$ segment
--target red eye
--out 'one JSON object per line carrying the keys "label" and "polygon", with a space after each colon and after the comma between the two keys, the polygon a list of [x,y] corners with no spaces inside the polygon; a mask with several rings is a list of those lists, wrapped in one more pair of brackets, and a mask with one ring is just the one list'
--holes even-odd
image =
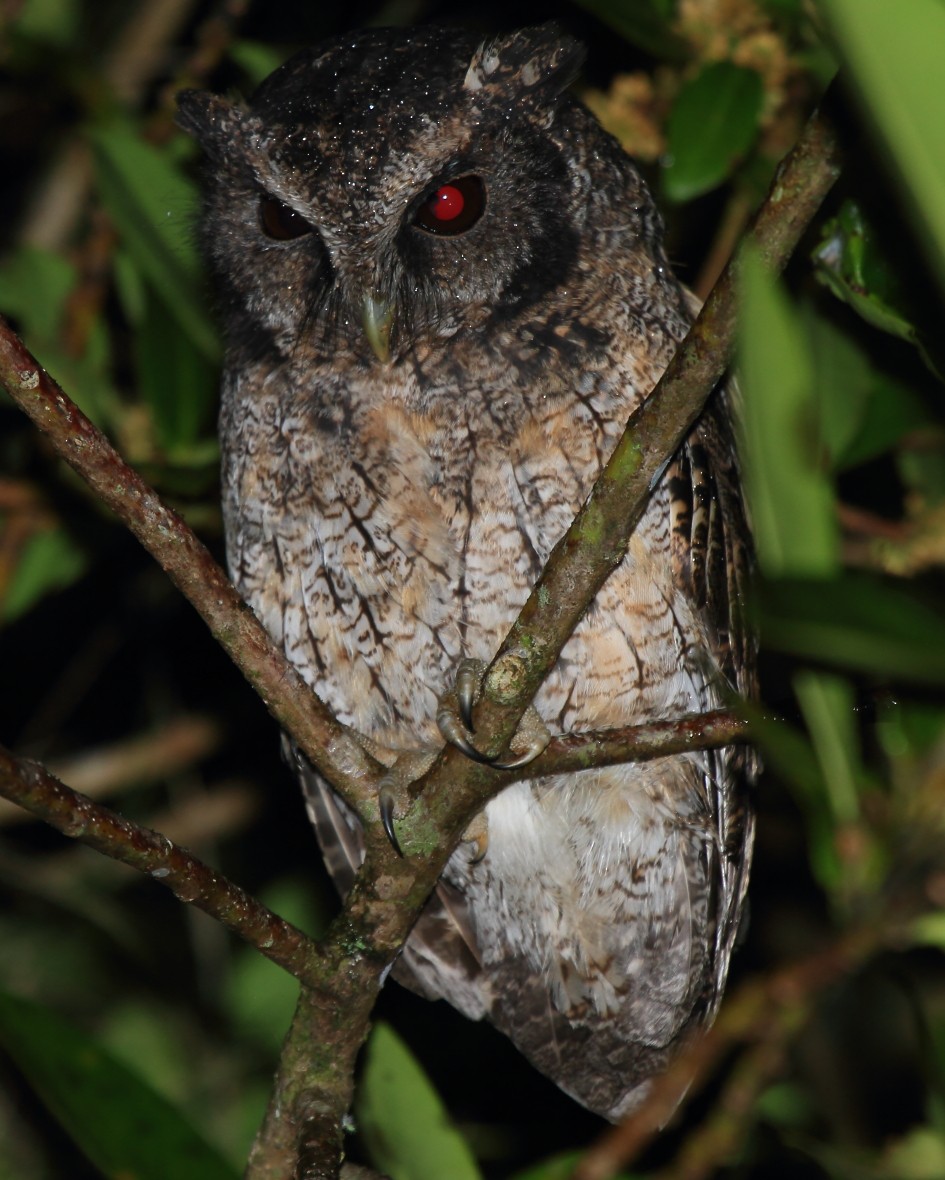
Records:
{"label": "red eye", "polygon": [[479,220],[485,210],[485,190],[481,179],[475,175],[455,178],[438,187],[421,206],[414,217],[414,224],[419,228],[434,234],[452,236],[464,233]]}
{"label": "red eye", "polygon": [[289,206],[273,197],[265,196],[260,199],[259,211],[260,223],[264,233],[270,238],[282,241],[295,239],[312,232],[314,228],[307,220]]}

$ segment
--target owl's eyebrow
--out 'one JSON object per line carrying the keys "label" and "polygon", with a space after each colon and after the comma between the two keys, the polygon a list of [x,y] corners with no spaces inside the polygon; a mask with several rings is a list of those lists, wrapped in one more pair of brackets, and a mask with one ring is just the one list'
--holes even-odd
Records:
{"label": "owl's eyebrow", "polygon": [[478,174],[484,171],[480,164],[473,160],[469,154],[465,153],[448,158],[440,167],[430,173],[427,181],[417,190],[420,197],[427,195],[430,191],[444,182],[472,172]]}
{"label": "owl's eyebrow", "polygon": [[278,183],[271,183],[269,177],[265,180],[261,177],[258,169],[254,169],[253,176],[253,187],[255,196],[259,198],[274,198],[311,221],[311,206],[301,200],[297,190],[287,185],[280,184],[278,176],[272,176],[271,180]]}

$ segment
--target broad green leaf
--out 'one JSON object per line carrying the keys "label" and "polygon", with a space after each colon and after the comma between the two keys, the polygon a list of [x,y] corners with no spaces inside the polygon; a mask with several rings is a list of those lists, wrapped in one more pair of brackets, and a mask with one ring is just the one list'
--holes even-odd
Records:
{"label": "broad green leaf", "polygon": [[931,252],[931,261],[945,287],[945,135],[945,88],[942,84],[942,57],[945,44],[945,4],[940,0],[909,0],[900,4],[884,0],[820,0],[842,59],[861,102],[897,168],[902,194],[919,216],[919,230]]}
{"label": "broad green leaf", "polygon": [[65,530],[57,527],[35,533],[28,542],[20,556],[8,590],[1,604],[0,616],[6,622],[10,622],[26,612],[43,596],[70,585],[84,573],[89,560],[81,548]]}
{"label": "broad green leaf", "polygon": [[617,32],[622,38],[664,61],[684,60],[687,54],[686,45],[672,32],[671,21],[675,11],[675,0],[588,0],[576,0],[579,4]]}
{"label": "broad green leaf", "polygon": [[821,431],[813,398],[814,374],[804,335],[785,295],[751,249],[745,251],[742,262],[740,296],[740,368],[743,402],[741,446],[760,565],[767,576],[827,576],[837,567],[838,546],[832,489],[823,465]]}
{"label": "broad green leaf", "polygon": [[205,306],[199,261],[193,242],[190,222],[200,204],[195,187],[159,151],[143,141],[125,125],[115,124],[93,130],[90,134],[95,156],[97,181],[105,205],[117,225],[127,251],[192,342],[211,363],[217,361],[220,352],[217,334]]}
{"label": "broad green leaf", "polygon": [[825,804],[827,789],[818,760],[806,735],[780,719],[776,719],[759,709],[750,709],[750,715],[753,737],[767,769],[777,775],[791,790],[804,817],[808,833],[807,850],[813,875],[827,893],[831,895],[843,884],[843,869],[836,844],[834,823]]}
{"label": "broad green leaf", "polygon": [[662,177],[663,190],[668,199],[678,202],[689,200],[713,189],[725,180],[748,151],[756,138],[763,99],[763,82],[758,72],[727,62],[715,62],[704,67],[698,75],[684,86],[677,97],[667,123],[667,164]]}
{"label": "broad green leaf", "polygon": [[481,1175],[468,1145],[449,1123],[447,1113],[423,1071],[401,1039],[386,1024],[377,1024],[368,1043],[365,1066],[356,1106],[358,1123],[371,1154],[374,1165],[395,1180],[480,1180]]}
{"label": "broad green leaf", "polygon": [[767,648],[825,665],[904,682],[945,685],[945,618],[898,584],[869,575],[847,573],[835,579],[790,579],[763,582],[759,588],[763,642]]}
{"label": "broad green leaf", "polygon": [[912,447],[902,447],[897,455],[897,465],[900,476],[906,486],[921,497],[926,503],[941,504],[945,498],[945,450],[940,429],[931,428],[923,441]]}
{"label": "broad green leaf", "polygon": [[135,335],[135,351],[138,391],[150,408],[161,447],[173,457],[175,451],[191,446],[211,424],[213,407],[216,401],[218,378],[217,368],[196,348],[191,338],[184,334],[163,301],[156,299],[146,285],[145,300],[146,311]]}
{"label": "broad green leaf", "polygon": [[862,336],[845,329],[820,312],[813,302],[806,301],[800,306],[812,362],[820,437],[834,471],[849,469],[896,447],[908,434],[930,426],[933,439],[936,431],[931,408],[927,407],[919,388],[910,383],[909,369],[894,373],[879,367],[865,345]]}
{"label": "broad green leaf", "polygon": [[918,944],[932,946],[945,951],[945,911],[938,910],[933,912],[921,915],[913,920],[909,925],[909,933],[913,941]]}
{"label": "broad green leaf", "polygon": [[[934,439],[938,433],[931,422],[929,410],[917,391],[909,385],[878,370],[873,370],[871,376],[871,389],[855,434],[847,448],[836,455],[836,465],[841,469],[849,468],[865,462],[902,443],[906,436],[928,427],[930,436]],[[829,370],[829,366],[825,366],[825,376]]]}
{"label": "broad green leaf", "polygon": [[770,1086],[759,1097],[755,1105],[755,1112],[761,1119],[778,1127],[789,1129],[808,1127],[816,1116],[815,1108],[806,1090],[795,1082],[783,1081]]}
{"label": "broad green leaf", "polygon": [[56,1119],[104,1176],[132,1180],[237,1180],[237,1173],[210,1144],[195,1131],[179,1111],[77,1029],[46,1007],[0,992],[0,1043]]}
{"label": "broad green leaf", "polygon": [[864,424],[877,376],[869,358],[856,340],[819,312],[812,302],[806,301],[800,307],[802,323],[810,353],[819,425],[819,437],[829,456],[831,468],[835,470],[843,465],[844,458],[850,451]]}
{"label": "broad green leaf", "polygon": [[59,381],[82,410],[99,425],[113,420],[119,402],[109,379],[110,345],[104,318],[99,316],[88,326],[82,356],[66,349],[62,340],[62,331],[68,297],[74,289],[78,278],[74,267],[58,255],[39,248],[24,246],[12,252],[0,268],[0,311],[13,318],[25,343],[41,360],[48,372]]}
{"label": "broad green leaf", "polygon": [[59,255],[36,247],[22,246],[6,257],[0,270],[0,310],[6,315],[16,319],[22,335],[31,340],[45,344],[55,340],[60,327],[65,302],[77,279],[75,267]]}
{"label": "broad green leaf", "polygon": [[883,1153],[881,1175],[894,1177],[898,1180],[940,1180],[945,1174],[945,1135],[930,1126],[911,1128],[906,1134],[890,1143]]}

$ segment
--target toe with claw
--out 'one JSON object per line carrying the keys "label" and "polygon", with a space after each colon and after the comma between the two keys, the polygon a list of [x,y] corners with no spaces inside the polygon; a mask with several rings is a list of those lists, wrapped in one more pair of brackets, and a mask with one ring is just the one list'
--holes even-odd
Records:
{"label": "toe with claw", "polygon": [[517,769],[533,761],[546,747],[550,739],[550,733],[533,707],[529,707],[510,743],[510,757],[493,759],[479,751],[473,743],[474,728],[472,721],[473,708],[480,695],[487,665],[478,660],[464,659],[458,668],[453,692],[447,694],[441,699],[437,717],[437,724],[444,739],[472,760],[500,770]]}

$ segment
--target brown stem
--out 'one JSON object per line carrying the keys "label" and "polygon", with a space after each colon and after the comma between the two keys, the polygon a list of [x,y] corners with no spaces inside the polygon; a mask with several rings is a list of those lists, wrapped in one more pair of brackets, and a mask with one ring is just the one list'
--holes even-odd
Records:
{"label": "brown stem", "polygon": [[698,750],[714,749],[750,740],[750,724],[745,718],[724,709],[704,714],[586,733],[572,733],[554,737],[540,756],[515,774],[515,779],[534,778],[632,762],[638,762]]}
{"label": "brown stem", "polygon": [[172,844],[164,835],[134,824],[107,808],[66,787],[35,762],[17,758],[0,745],[0,795],[20,805],[67,836],[72,837],[148,875],[171,890],[181,900],[206,912],[301,980],[312,977],[317,964],[317,948],[307,936],[185,850]]}

